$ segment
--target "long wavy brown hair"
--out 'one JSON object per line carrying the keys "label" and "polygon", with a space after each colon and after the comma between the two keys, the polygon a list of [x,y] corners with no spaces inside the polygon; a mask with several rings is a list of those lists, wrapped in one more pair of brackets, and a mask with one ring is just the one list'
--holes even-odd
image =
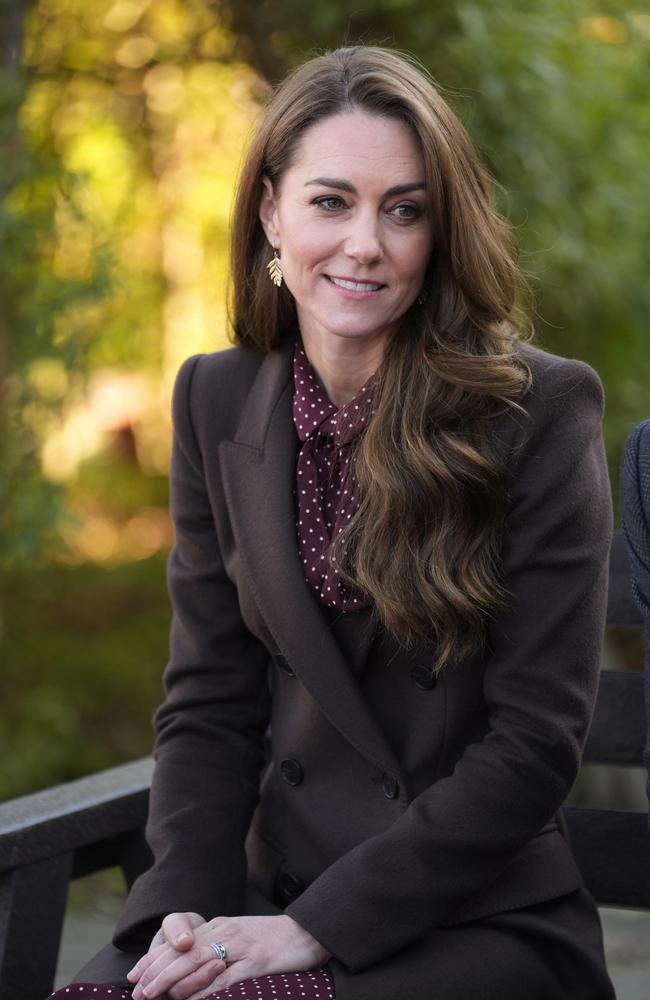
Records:
{"label": "long wavy brown hair", "polygon": [[419,300],[405,313],[385,352],[373,390],[374,416],[357,440],[355,464],[359,496],[358,511],[329,552],[341,579],[368,594],[383,625],[407,647],[435,648],[436,670],[480,651],[485,643],[487,618],[508,601],[499,565],[506,506],[504,468],[495,441],[496,418],[509,409],[522,409],[520,401],[530,385],[531,373],[517,348],[529,324],[523,306],[528,286],[516,262],[511,228],[495,209],[492,181],[460,123],[426,70],[408,55],[375,46],[351,46],[320,55],[295,70],[275,92],[254,135],[241,175],[233,218],[231,319],[235,342],[271,351],[297,334],[295,302],[285,285],[278,290],[269,280],[266,268],[272,254],[258,217],[264,174],[277,187],[306,129],[326,117],[355,109],[396,119],[413,128],[422,152],[434,246]]}

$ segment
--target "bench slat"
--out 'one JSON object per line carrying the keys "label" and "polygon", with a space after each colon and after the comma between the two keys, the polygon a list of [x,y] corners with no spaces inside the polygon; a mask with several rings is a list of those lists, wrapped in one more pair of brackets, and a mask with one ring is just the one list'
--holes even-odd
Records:
{"label": "bench slat", "polygon": [[648,816],[644,813],[571,807],[565,807],[562,812],[566,820],[574,855],[589,890],[599,905],[650,909],[650,834],[648,830]]}
{"label": "bench slat", "polygon": [[0,1000],[39,1000],[49,995],[55,975],[73,855],[69,853],[0,875]]}
{"label": "bench slat", "polygon": [[626,671],[602,670],[600,676],[598,696],[584,756],[585,762],[630,765],[641,765],[646,741],[646,725],[644,701],[644,677],[642,671]]}
{"label": "bench slat", "polygon": [[75,850],[145,826],[153,762],[149,757],[12,801],[0,805],[0,873]]}
{"label": "bench slat", "polygon": [[120,868],[128,889],[132,885],[136,878],[151,866],[153,859],[150,849],[145,839],[143,827],[138,827],[126,831],[120,836],[82,846],[75,851],[71,880],[83,878],[94,873],[112,868]]}

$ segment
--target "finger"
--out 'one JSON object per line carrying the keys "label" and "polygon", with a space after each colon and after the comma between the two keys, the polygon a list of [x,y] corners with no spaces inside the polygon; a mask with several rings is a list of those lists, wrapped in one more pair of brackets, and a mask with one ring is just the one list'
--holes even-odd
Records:
{"label": "finger", "polygon": [[152,950],[165,942],[163,931],[161,926],[154,936],[150,944],[148,951],[152,951]]}
{"label": "finger", "polygon": [[206,963],[215,960],[214,950],[207,946],[194,948],[178,957],[170,963],[165,963],[165,967],[158,971],[157,965],[147,972],[146,977],[148,981],[145,985],[145,976],[142,980],[143,993],[147,1000],[160,996],[165,993],[187,976],[195,972]]}
{"label": "finger", "polygon": [[157,950],[161,944],[168,944],[180,951],[190,950],[194,943],[194,933],[193,928],[204,922],[200,914],[193,913],[173,913],[164,918],[163,923],[152,940],[148,952],[127,974],[127,978],[132,982],[136,982],[143,973],[151,964],[151,959],[145,960],[153,953],[158,954]]}
{"label": "finger", "polygon": [[245,980],[252,978],[259,973],[254,970],[252,963],[246,960],[241,960],[231,964],[207,986],[183,1000],[201,1000],[208,993],[226,989]]}
{"label": "finger", "polygon": [[168,944],[163,943],[154,946],[153,941],[149,951],[143,955],[127,974],[127,978],[132,982],[137,982],[140,978],[156,961],[165,950],[169,948]]}
{"label": "finger", "polygon": [[165,940],[171,944],[174,948],[184,951],[189,950],[194,944],[194,936],[193,927],[187,914],[178,912],[169,914],[163,919],[162,928]]}
{"label": "finger", "polygon": [[166,943],[144,957],[133,969],[134,977],[130,977],[132,982],[137,977],[137,982],[133,991],[133,1000],[142,1000],[144,990],[161,972],[178,958],[180,953],[173,949],[171,945]]}
{"label": "finger", "polygon": [[212,983],[217,981],[219,976],[225,969],[225,963],[218,959],[214,959],[205,963],[200,969],[186,977],[168,990],[168,995],[174,1000],[184,1000],[198,992],[202,994],[212,991]]}

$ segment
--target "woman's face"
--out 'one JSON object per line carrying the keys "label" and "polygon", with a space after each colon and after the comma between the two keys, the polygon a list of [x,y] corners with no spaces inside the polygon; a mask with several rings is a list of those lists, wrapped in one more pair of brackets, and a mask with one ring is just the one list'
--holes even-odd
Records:
{"label": "woman's face", "polygon": [[427,214],[424,164],[415,133],[406,125],[394,119],[354,111],[334,115],[309,127],[300,139],[291,166],[284,172],[275,191],[266,177],[259,215],[270,243],[279,249],[284,279],[295,300],[303,338],[387,338],[419,293],[432,248],[432,224]]}

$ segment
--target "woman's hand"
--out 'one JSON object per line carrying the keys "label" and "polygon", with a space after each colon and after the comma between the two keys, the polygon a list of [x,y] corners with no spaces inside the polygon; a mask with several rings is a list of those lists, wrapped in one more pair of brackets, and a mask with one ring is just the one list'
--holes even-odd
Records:
{"label": "woman's hand", "polygon": [[[136,1000],[143,997],[143,984],[139,982],[140,978],[164,952],[163,946],[167,945],[178,954],[190,951],[194,945],[194,929],[206,922],[200,914],[193,912],[175,912],[165,917],[160,928],[151,941],[148,951],[128,973],[127,978],[136,985],[133,994]],[[212,969],[203,965],[197,972],[197,979],[196,988],[200,988],[201,984],[208,974],[212,975],[226,967],[222,961],[218,968]]]}
{"label": "woman's hand", "polygon": [[[193,912],[185,912],[183,913],[172,913],[165,917],[159,930],[153,938],[147,954],[160,945],[166,943],[180,951],[187,951],[193,946],[194,940],[193,929],[206,922],[200,914]],[[134,973],[140,963],[130,971]]]}
{"label": "woman's hand", "polygon": [[[134,991],[134,1000],[167,996],[175,1000],[193,1000],[247,979],[266,974],[307,970],[321,966],[332,956],[311,935],[287,915],[267,916],[218,917],[188,929],[187,914],[173,914],[165,919],[160,933],[165,939],[153,946],[128,975],[129,980],[138,982]],[[186,933],[193,933],[193,946],[188,950],[180,950],[168,942]],[[227,967],[217,958],[209,946],[210,942],[221,942],[227,950]],[[185,948],[189,939],[183,938]]]}

